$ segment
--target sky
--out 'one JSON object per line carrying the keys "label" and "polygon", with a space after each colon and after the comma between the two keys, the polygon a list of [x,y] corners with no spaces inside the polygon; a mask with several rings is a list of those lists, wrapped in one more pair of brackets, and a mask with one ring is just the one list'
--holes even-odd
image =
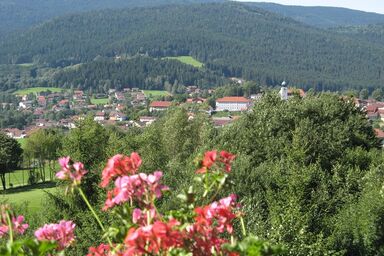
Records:
{"label": "sky", "polygon": [[266,0],[237,0],[240,1],[244,1],[251,2],[249,1],[258,2],[271,2],[278,3],[286,5],[292,5],[315,6],[327,6],[344,7],[352,9],[361,10],[371,12],[375,12],[384,14],[384,0],[276,0],[272,1]]}

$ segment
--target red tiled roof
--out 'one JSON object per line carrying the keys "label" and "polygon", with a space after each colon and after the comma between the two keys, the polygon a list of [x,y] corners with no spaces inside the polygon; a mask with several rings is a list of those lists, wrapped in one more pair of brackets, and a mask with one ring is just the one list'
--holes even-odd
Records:
{"label": "red tiled roof", "polygon": [[376,135],[377,138],[383,139],[384,137],[384,132],[382,130],[375,128],[374,131]]}
{"label": "red tiled roof", "polygon": [[300,97],[304,97],[305,95],[305,93],[303,89],[301,89],[289,88],[288,90],[288,94],[292,94],[293,93],[298,92]]}
{"label": "red tiled roof", "polygon": [[374,104],[373,105],[369,105],[366,107],[366,111],[369,112],[373,113],[377,111],[378,110],[378,106]]}
{"label": "red tiled roof", "polygon": [[224,98],[220,98],[216,100],[217,102],[222,103],[247,103],[252,102],[244,97],[222,97]]}
{"label": "red tiled roof", "polygon": [[172,102],[166,101],[155,101],[151,103],[150,106],[151,107],[160,108],[158,107],[162,108],[166,108],[171,106]]}

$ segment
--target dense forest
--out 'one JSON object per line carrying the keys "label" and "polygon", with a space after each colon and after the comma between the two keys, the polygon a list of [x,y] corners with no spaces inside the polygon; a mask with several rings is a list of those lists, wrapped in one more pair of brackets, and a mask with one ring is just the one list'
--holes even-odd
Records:
{"label": "dense forest", "polygon": [[114,57],[118,55],[131,55],[144,54],[155,57],[182,55],[190,55],[205,63],[205,67],[226,76],[232,76],[255,80],[262,84],[271,85],[279,84],[283,80],[288,80],[291,84],[306,88],[314,88],[318,90],[340,90],[346,87],[376,87],[381,85],[383,81],[384,48],[366,41],[358,41],[343,35],[309,27],[287,18],[237,3],[174,6],[102,11],[64,17],[44,24],[18,36],[13,37],[0,45],[0,63],[23,63],[28,62],[41,63],[55,67],[91,61],[98,56]]}
{"label": "dense forest", "polygon": [[0,39],[16,31],[22,31],[35,25],[39,24],[52,18],[70,14],[84,12],[93,10],[126,8],[152,6],[175,4],[183,4],[207,2],[218,2],[221,0],[110,0],[106,1],[102,0],[84,0],[80,1],[74,0],[48,0],[2,0],[0,3]]}
{"label": "dense forest", "polygon": [[310,6],[312,7],[302,6],[289,6],[272,3],[260,2],[252,3],[247,3],[251,6],[253,6],[288,17],[309,25],[323,28],[327,28],[343,26],[351,26],[384,23],[384,16],[383,14],[367,12],[362,11],[336,7]]}
{"label": "dense forest", "polygon": [[206,70],[199,69],[175,60],[169,60],[153,59],[149,57],[137,57],[125,60],[101,60],[79,65],[78,67],[61,69],[53,75],[49,84],[60,87],[87,89],[91,88],[95,91],[108,91],[105,87],[119,89],[136,87],[142,89],[158,89],[163,90],[167,84],[173,86],[180,86],[197,85],[201,87],[211,88],[224,84],[225,79],[218,75]]}
{"label": "dense forest", "polygon": [[357,40],[365,40],[377,45],[382,46],[384,45],[384,24],[375,24],[377,25],[370,24],[372,25],[358,26],[351,26],[339,27],[331,29],[330,30],[334,32],[337,32],[341,34],[349,36],[354,39]]}
{"label": "dense forest", "polygon": [[176,60],[160,59],[156,59],[144,56],[136,56],[132,58],[118,58],[120,59],[98,57],[93,61],[87,63],[74,65],[65,67],[49,68],[38,66],[8,65],[0,65],[0,90],[12,92],[17,89],[40,86],[86,89],[91,89],[95,92],[106,92],[111,88],[119,89],[136,87],[142,89],[156,89],[163,90],[167,88],[177,88],[181,86],[197,85],[201,88],[212,88],[225,84],[229,81],[220,73],[211,71],[205,68],[198,68],[188,65]]}

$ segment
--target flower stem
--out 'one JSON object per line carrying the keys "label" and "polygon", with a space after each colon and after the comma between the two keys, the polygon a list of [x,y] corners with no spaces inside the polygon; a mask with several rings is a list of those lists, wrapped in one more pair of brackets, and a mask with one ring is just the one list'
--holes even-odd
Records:
{"label": "flower stem", "polygon": [[[103,232],[105,233],[106,231],[99,217],[91,205],[83,191],[79,186],[78,189],[78,190],[82,198],[85,202],[89,209],[92,213],[94,217],[98,223]],[[107,237],[108,242],[111,247],[113,247],[112,243],[109,237]]]}
{"label": "flower stem", "polygon": [[242,229],[242,233],[245,238],[246,234],[247,236],[245,226],[243,218],[244,217],[240,217],[240,220]]}
{"label": "flower stem", "polygon": [[7,211],[6,215],[9,229],[10,242],[13,243],[13,229],[11,219],[9,214]]}

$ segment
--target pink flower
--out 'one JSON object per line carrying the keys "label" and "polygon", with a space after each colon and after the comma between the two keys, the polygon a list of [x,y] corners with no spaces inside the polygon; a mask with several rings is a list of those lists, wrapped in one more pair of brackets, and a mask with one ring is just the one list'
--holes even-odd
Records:
{"label": "pink flower", "polygon": [[105,244],[100,244],[99,246],[95,248],[96,247],[90,247],[89,250],[89,254],[86,255],[88,256],[108,256],[117,255],[112,253],[110,250],[110,246]]}
{"label": "pink flower", "polygon": [[1,216],[0,223],[0,238],[1,238],[8,234],[9,232],[8,214],[11,221],[12,231],[13,229],[14,234],[18,234],[22,235],[29,226],[29,225],[25,223],[23,224],[24,220],[24,216],[21,215],[16,217],[12,214],[10,209],[6,205],[2,205],[1,208],[1,213],[0,218]]}
{"label": "pink flower", "polygon": [[67,221],[63,220],[56,224],[47,224],[35,231],[35,237],[40,241],[56,241],[58,245],[57,251],[58,250],[60,251],[63,250],[72,244],[75,240],[74,232],[75,226],[75,224],[71,221]]}
{"label": "pink flower", "polygon": [[27,224],[23,224],[24,220],[24,216],[20,215],[21,216],[13,217],[12,220],[12,226],[15,231],[19,234],[24,234],[25,230],[30,226]]}
{"label": "pink flower", "polygon": [[129,231],[124,241],[126,248],[123,254],[128,256],[133,255],[145,255],[149,254],[153,255],[157,255],[161,252],[165,252],[171,248],[177,248],[182,246],[184,241],[183,238],[183,233],[177,229],[180,224],[177,220],[172,219],[167,222],[156,221],[151,225],[142,226],[136,229],[132,227]]}
{"label": "pink flower", "polygon": [[147,209],[143,211],[141,209],[135,208],[132,213],[132,222],[135,224],[141,225],[145,225],[149,224],[147,223],[148,213],[151,220],[156,220],[158,216],[156,216],[156,210],[153,208]]}
{"label": "pink flower", "polygon": [[56,177],[61,180],[70,180],[76,185],[80,184],[82,177],[88,172],[84,169],[84,165],[80,162],[74,163],[72,166],[70,157],[64,157],[59,159],[59,163],[61,167],[60,171],[56,173]]}
{"label": "pink flower", "polygon": [[8,234],[9,229],[8,225],[4,224],[0,226],[0,238],[1,238]]}
{"label": "pink flower", "polygon": [[187,236],[192,243],[191,245],[194,255],[212,255],[212,249],[217,253],[221,252],[221,246],[229,241],[222,238],[222,234],[226,231],[230,234],[233,234],[233,221],[236,217],[235,209],[237,208],[235,202],[236,198],[235,194],[222,199],[217,202],[214,202],[206,206],[196,208],[195,211],[196,215],[195,222],[186,228]]}
{"label": "pink flower", "polygon": [[162,197],[162,191],[170,189],[168,187],[161,184],[160,180],[163,174],[159,170],[153,174],[148,175],[143,173],[137,174],[135,175],[118,177],[115,182],[115,188],[111,191],[108,192],[106,201],[103,210],[106,210],[114,206],[130,201],[136,201],[141,203],[147,206],[150,206],[154,199]]}
{"label": "pink flower", "polygon": [[141,158],[140,157],[137,153],[133,152],[130,157],[118,154],[109,159],[107,165],[103,171],[102,176],[102,181],[100,185],[103,187],[105,187],[109,184],[110,180],[118,176],[122,176],[131,174],[135,174],[139,168],[142,162]]}

